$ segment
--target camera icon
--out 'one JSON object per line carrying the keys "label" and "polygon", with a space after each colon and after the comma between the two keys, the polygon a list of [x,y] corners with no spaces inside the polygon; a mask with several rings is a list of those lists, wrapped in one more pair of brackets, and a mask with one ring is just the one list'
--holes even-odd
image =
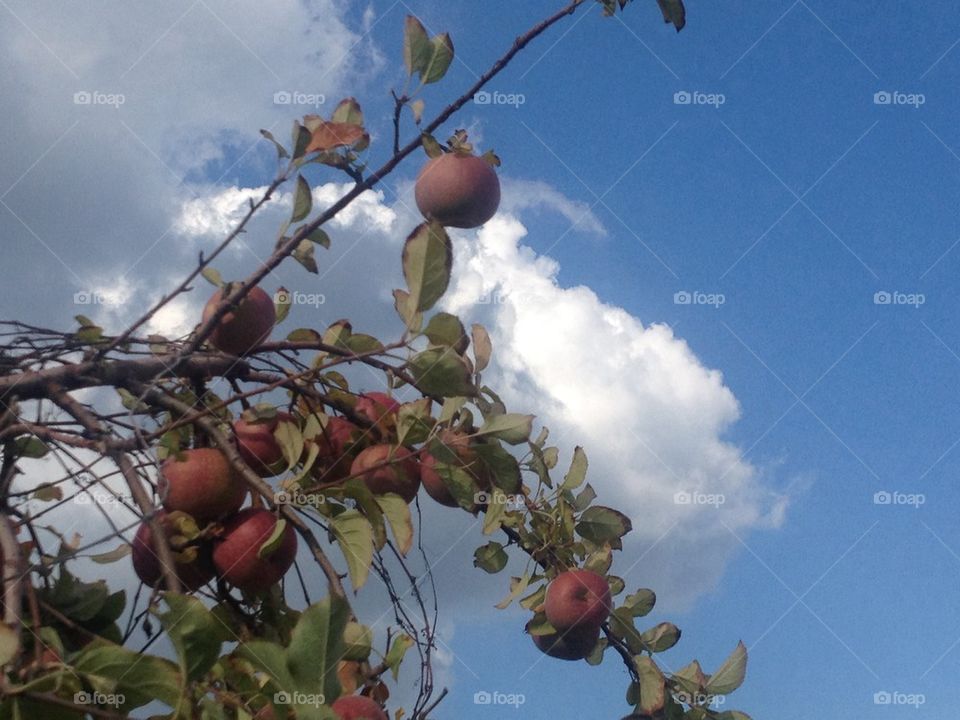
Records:
{"label": "camera icon", "polygon": [[274,494],[274,505],[287,505],[292,503],[293,499],[291,495],[288,491],[281,491]]}
{"label": "camera icon", "polygon": [[273,299],[275,304],[282,305],[286,305],[291,304],[292,300],[291,294],[287,291],[282,290],[278,290],[274,295]]}
{"label": "camera icon", "polygon": [[473,699],[474,704],[479,705],[487,705],[492,703],[492,694],[486,691],[479,691],[474,694]]}
{"label": "camera icon", "polygon": [[875,705],[887,705],[891,704],[892,700],[892,696],[889,692],[882,691],[874,693],[873,700]]}
{"label": "camera icon", "polygon": [[690,92],[686,91],[679,91],[674,93],[673,100],[674,104],[679,105],[688,105],[692,103],[692,96]]}
{"label": "camera icon", "polygon": [[292,699],[290,694],[285,691],[274,693],[273,700],[274,705],[288,705],[292,704]]}
{"label": "camera icon", "polygon": [[74,694],[73,699],[73,703],[76,705],[87,705],[92,704],[93,700],[91,695],[88,692],[81,691]]}
{"label": "camera icon", "polygon": [[892,300],[892,294],[886,291],[879,291],[874,294],[873,300],[875,305],[887,305],[891,304]]}
{"label": "camera icon", "polygon": [[893,97],[891,93],[887,91],[879,91],[874,94],[873,102],[877,105],[889,105],[892,103]]}
{"label": "camera icon", "polygon": [[886,491],[879,491],[874,494],[873,499],[874,504],[879,505],[887,505],[891,504],[893,498],[892,494]]}
{"label": "camera icon", "polygon": [[478,505],[489,505],[491,500],[491,495],[487,492],[481,491],[474,494],[474,503]]}
{"label": "camera icon", "polygon": [[487,105],[491,103],[492,99],[492,94],[487,91],[480,91],[474,94],[473,99],[474,103],[480,105]]}
{"label": "camera icon", "polygon": [[274,93],[273,100],[274,104],[279,105],[287,105],[291,104],[292,100],[292,94],[287,91],[279,91]]}
{"label": "camera icon", "polygon": [[92,100],[92,94],[87,91],[79,91],[73,94],[73,100],[74,104],[79,105],[87,105],[91,104]]}
{"label": "camera icon", "polygon": [[85,291],[80,291],[73,294],[73,303],[79,305],[87,305],[91,304],[92,300],[92,293]]}
{"label": "camera icon", "polygon": [[679,305],[687,305],[691,304],[692,300],[692,296],[690,292],[686,291],[679,291],[674,294],[673,299],[674,304]]}
{"label": "camera icon", "polygon": [[673,498],[675,504],[680,505],[689,505],[692,501],[692,497],[690,493],[685,491],[679,491],[674,494]]}

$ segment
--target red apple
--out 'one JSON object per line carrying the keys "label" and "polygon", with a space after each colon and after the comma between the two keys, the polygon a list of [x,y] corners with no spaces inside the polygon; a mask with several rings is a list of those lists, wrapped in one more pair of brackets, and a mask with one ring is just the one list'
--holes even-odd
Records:
{"label": "red apple", "polygon": [[415,498],[420,485],[419,471],[412,452],[406,448],[396,448],[388,444],[377,444],[362,450],[352,462],[350,474],[361,478],[373,494],[397,493],[409,504]]}
{"label": "red apple", "polygon": [[247,487],[220,450],[212,448],[197,448],[183,451],[177,455],[170,456],[162,465],[159,486],[164,508],[169,511],[184,511],[200,522],[214,520],[236,511],[242,506],[247,494]]}
{"label": "red apple", "polygon": [[[131,559],[136,574],[144,584],[153,587],[162,579],[162,565],[155,548],[150,528],[146,521],[139,526],[131,545]],[[209,546],[201,545],[194,550],[196,558],[181,562],[177,555],[184,556],[186,551],[178,553],[177,549],[171,548],[175,557],[175,568],[177,576],[184,588],[189,591],[195,590],[208,582],[214,575]],[[175,528],[165,512],[159,511],[156,517],[168,539],[175,533]]]}
{"label": "red apple", "polygon": [[337,699],[331,706],[334,712],[340,720],[389,720],[388,716],[381,706],[369,697],[358,695],[346,695]]}
{"label": "red apple", "polygon": [[357,414],[371,422],[377,429],[387,433],[396,427],[396,418],[400,403],[385,393],[379,392],[371,392],[360,395],[357,400],[354,409]]}
{"label": "red apple", "polygon": [[434,466],[439,462],[446,462],[456,464],[468,473],[481,491],[489,489],[491,485],[488,474],[480,462],[475,451],[470,447],[470,440],[467,434],[449,429],[445,429],[440,432],[438,440],[455,455],[455,459],[446,458],[439,460],[424,447],[420,452],[420,479],[429,496],[439,503],[451,507],[456,507],[458,504]]}
{"label": "red apple", "polygon": [[544,635],[535,635],[531,636],[536,647],[549,656],[559,659],[568,660],[579,660],[588,656],[599,641],[600,631],[599,624],[572,628],[566,631]]}
{"label": "red apple", "polygon": [[314,440],[318,446],[318,454],[312,474],[319,482],[326,483],[334,482],[350,474],[351,463],[362,445],[363,431],[355,424],[340,416],[330,416],[327,423]]}
{"label": "red apple", "polygon": [[213,552],[213,561],[218,575],[244,592],[253,593],[265,591],[280,580],[294,563],[297,547],[297,538],[293,527],[288,524],[284,529],[279,545],[266,557],[258,557],[261,546],[272,536],[278,519],[271,511],[261,508],[248,508],[237,513],[225,521],[221,538],[216,542]]}
{"label": "red apple", "polygon": [[448,507],[457,507],[460,506],[453,496],[440,475],[435,469],[436,459],[428,453],[422,453],[420,463],[420,479],[423,486],[429,496],[437,502]]}
{"label": "red apple", "polygon": [[[270,334],[276,319],[274,304],[272,298],[259,287],[253,287],[240,303],[224,315],[209,338],[210,343],[219,350],[229,354],[241,356],[249,352],[264,342]],[[207,302],[202,315],[204,322],[213,315],[223,297],[223,289],[218,289]]]}
{"label": "red apple", "polygon": [[263,477],[272,477],[281,473],[286,467],[282,449],[274,434],[280,422],[295,422],[294,416],[284,412],[278,412],[273,418],[251,421],[241,418],[234,422],[233,427],[238,452],[247,464]]}
{"label": "red apple", "polygon": [[560,573],[547,587],[544,610],[549,623],[559,631],[582,627],[597,627],[606,620],[612,609],[612,598],[608,582],[603,576],[589,570],[576,569]]}
{"label": "red apple", "polygon": [[415,199],[420,212],[428,219],[433,219],[446,226],[462,228],[475,228],[485,223],[496,213],[500,200],[500,184],[496,173],[489,163],[481,157],[455,152],[451,152],[432,159],[423,167],[418,176],[415,187]]}

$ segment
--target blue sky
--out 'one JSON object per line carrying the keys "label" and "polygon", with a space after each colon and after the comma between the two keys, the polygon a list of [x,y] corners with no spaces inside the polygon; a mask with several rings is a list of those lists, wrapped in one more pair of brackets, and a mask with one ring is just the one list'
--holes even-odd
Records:
{"label": "blue sky", "polygon": [[[747,682],[727,703],[756,717],[949,717],[960,658],[960,530],[957,525],[960,419],[954,397],[960,370],[956,272],[960,263],[960,130],[957,126],[960,17],[950,3],[830,3],[823,0],[688,2],[688,27],[679,35],[661,23],[655,3],[637,1],[618,19],[588,7],[531,46],[489,89],[523,97],[523,105],[469,104],[446,131],[466,125],[501,156],[516,225],[496,225],[485,243],[505,236],[524,250],[507,256],[530,278],[549,278],[578,312],[622,307],[653,344],[652,323],[673,329],[659,347],[689,346],[691,366],[603,365],[600,358],[620,348],[595,345],[598,378],[618,388],[676,383],[676,392],[636,391],[663,404],[592,411],[653,417],[635,427],[636,436],[667,460],[722,443],[738,457],[735,483],[724,487],[738,513],[731,519],[710,508],[680,519],[675,555],[659,554],[657,518],[672,517],[671,491],[714,488],[710,462],[648,478],[655,463],[607,429],[587,451],[605,475],[595,483],[632,512],[639,540],[627,550],[642,559],[627,584],[667,586],[668,607],[649,618],[675,620],[685,637],[663,660],[676,670],[694,656],[712,670],[741,638],[751,651]],[[270,89],[359,96],[374,136],[373,159],[385,157],[390,129],[388,87],[400,87],[400,26],[408,11],[453,36],[458,57],[444,81],[424,92],[428,116],[484,70],[520,32],[551,12],[556,2],[378,2],[328,6],[315,18],[287,1],[255,18],[217,4],[170,3],[152,23],[134,24],[126,46],[106,51],[112,21],[91,11],[59,14],[43,4],[11,3],[0,42],[14,72],[0,84],[13,99],[0,184],[0,225],[13,251],[0,267],[2,314],[62,325],[76,312],[71,295],[110,283],[145,251],[126,293],[150,293],[181,272],[210,237],[170,227],[182,202],[269,181],[270,148],[249,149],[259,126],[284,135],[292,115],[312,110],[273,105]],[[468,718],[622,717],[625,674],[610,657],[602,669],[543,660],[522,633],[523,612],[494,615],[486,606],[451,614],[449,715]],[[518,403],[543,398],[542,417],[569,431],[559,443],[567,450],[591,426],[573,416],[580,399],[549,392],[532,377],[552,366],[526,352],[512,317],[465,299],[462,285],[452,303],[503,324],[505,352],[515,349],[524,368],[503,370]],[[390,209],[402,219],[419,158],[388,179],[371,218]],[[73,91],[125,92],[129,100],[119,109],[75,107]],[[373,278],[396,283],[397,263],[354,252],[342,267],[377,265]],[[477,690],[525,694],[520,711],[473,704]],[[376,323],[384,289],[371,287],[344,302]],[[875,705],[877,692],[923,695],[920,707]],[[923,505],[875,503],[881,492],[922,495]],[[53,276],[61,278],[44,303],[24,301]],[[255,252],[224,261],[237,275],[251,270]],[[706,431],[696,430],[698,403],[682,390],[702,391]],[[737,407],[700,373],[715,370]],[[289,287],[308,282],[293,268],[276,279]],[[533,183],[543,183],[564,200],[544,202]],[[674,445],[655,431],[657,423],[685,437]],[[634,489],[616,486],[641,463]],[[570,229],[580,216],[603,230]],[[553,259],[554,273],[530,259]],[[95,308],[118,323],[123,313]],[[184,48],[196,71],[176,58]],[[592,337],[578,325],[569,338]],[[462,256],[476,252],[464,235]],[[624,340],[608,332],[597,343]]]}

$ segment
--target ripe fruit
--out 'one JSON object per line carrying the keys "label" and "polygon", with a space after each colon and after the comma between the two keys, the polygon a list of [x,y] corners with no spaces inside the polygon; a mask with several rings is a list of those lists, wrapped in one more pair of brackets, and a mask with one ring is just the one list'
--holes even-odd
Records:
{"label": "ripe fruit", "polygon": [[459,507],[458,503],[435,468],[437,462],[435,458],[428,453],[423,453],[421,457],[420,466],[420,479],[423,486],[429,496],[439,503],[448,507]]}
{"label": "ripe fruit", "polygon": [[455,152],[451,152],[432,159],[424,166],[418,176],[415,187],[415,200],[420,211],[427,219],[434,219],[443,225],[461,228],[475,228],[487,222],[496,213],[500,200],[500,184],[496,173],[488,162],[480,157]]}
{"label": "ripe fruit", "polygon": [[[176,574],[184,588],[190,591],[195,590],[208,582],[214,574],[209,547],[202,545],[178,553],[176,548],[171,548],[174,554]],[[144,584],[153,587],[162,579],[162,566],[153,543],[151,529],[146,521],[139,526],[131,545],[131,559],[136,574]],[[169,541],[176,532],[176,528],[165,512],[159,511],[156,517]]]}
{"label": "ripe fruit", "polygon": [[241,417],[233,425],[238,452],[247,464],[263,477],[272,477],[282,472],[286,467],[281,446],[273,434],[280,422],[296,422],[291,414],[280,412],[269,420],[249,421]]}
{"label": "ripe fruit", "polygon": [[445,429],[440,432],[438,439],[455,457],[443,456],[439,460],[424,447],[420,452],[420,479],[429,496],[439,503],[451,507],[457,507],[458,504],[440,475],[435,468],[437,463],[454,464],[467,472],[479,490],[484,491],[489,489],[491,485],[488,474],[479,460],[475,451],[470,445],[470,440],[467,434],[449,429]]}
{"label": "ripe fruit", "polygon": [[280,580],[290,568],[295,558],[297,547],[296,533],[289,524],[284,528],[280,541],[274,550],[264,557],[259,557],[261,547],[273,534],[278,518],[271,512],[262,508],[248,508],[237,513],[225,521],[223,534],[214,547],[213,560],[218,575],[233,585],[246,592],[251,593],[264,591]]}
{"label": "ripe fruit", "polygon": [[355,412],[360,416],[370,421],[374,426],[382,431],[388,432],[395,427],[397,413],[400,403],[385,393],[379,392],[370,392],[359,396],[354,407]]}
{"label": "ripe fruit", "polygon": [[212,448],[197,448],[183,451],[177,455],[170,456],[162,465],[159,486],[164,508],[169,511],[184,511],[200,522],[216,519],[236,511],[242,506],[247,494],[247,488],[243,480],[236,473],[224,454],[220,450]]}
{"label": "ripe fruit", "polygon": [[334,482],[350,474],[350,466],[364,434],[362,430],[344,417],[330,416],[326,425],[317,435],[314,441],[318,446],[318,454],[313,474],[318,481],[325,483]]}
{"label": "ripe fruit", "polygon": [[334,712],[340,720],[389,720],[388,716],[384,711],[381,706],[369,697],[357,695],[346,695],[337,699],[331,706]]}
{"label": "ripe fruit", "polygon": [[[220,320],[216,328],[209,337],[210,343],[219,350],[226,353],[240,356],[247,353],[265,341],[273,328],[276,317],[273,301],[269,295],[259,287],[253,287],[240,303],[225,314]],[[223,289],[218,289],[207,302],[202,315],[204,322],[213,315],[223,296]]]}
{"label": "ripe fruit", "polygon": [[388,444],[378,444],[365,449],[358,454],[351,465],[350,474],[361,478],[373,494],[397,493],[409,504],[415,498],[420,485],[419,471],[412,452],[406,448],[396,448]]}
{"label": "ripe fruit", "polygon": [[597,627],[607,619],[612,608],[612,598],[608,582],[603,576],[589,570],[576,569],[560,573],[547,587],[544,610],[549,623],[561,633],[572,628]]}
{"label": "ripe fruit", "polygon": [[535,635],[531,636],[536,647],[549,656],[564,660],[581,660],[590,654],[599,639],[600,631],[599,624],[572,628],[566,631],[545,635]]}

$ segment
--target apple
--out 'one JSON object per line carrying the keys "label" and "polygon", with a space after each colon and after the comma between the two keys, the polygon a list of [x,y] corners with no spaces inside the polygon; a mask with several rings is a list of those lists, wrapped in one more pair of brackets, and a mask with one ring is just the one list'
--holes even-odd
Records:
{"label": "apple", "polygon": [[496,212],[500,202],[500,184],[496,173],[489,163],[481,157],[459,152],[450,152],[429,160],[419,173],[415,186],[415,198],[418,208],[425,218],[437,220],[442,225],[460,228],[476,228],[488,221]]}
{"label": "apple", "polygon": [[397,448],[388,444],[379,444],[363,449],[351,463],[350,474],[362,479],[373,494],[397,493],[408,503],[414,500],[420,485],[419,471],[412,451],[406,448]]}
{"label": "apple", "polygon": [[[139,527],[131,544],[131,559],[136,574],[144,584],[154,588],[162,578],[162,565],[155,548],[149,524],[144,521]],[[194,551],[196,555],[191,559],[185,558],[186,552],[178,553],[176,549],[171,548],[174,554],[176,574],[184,588],[189,591],[196,590],[213,578],[214,574],[209,547],[200,544]],[[169,540],[177,530],[165,512],[159,510],[156,519]]]}
{"label": "apple", "polygon": [[542,635],[531,635],[535,646],[548,656],[564,660],[579,660],[588,656],[596,645],[599,639],[600,633],[600,625],[587,625],[573,628],[566,631]]}
{"label": "apple", "polygon": [[389,720],[388,716],[380,705],[369,697],[358,695],[346,695],[337,699],[331,706],[334,712],[340,720]]}
{"label": "apple", "polygon": [[440,475],[435,468],[437,461],[430,453],[422,453],[420,463],[420,480],[428,495],[437,502],[448,507],[457,507],[460,505],[453,496]]}
{"label": "apple", "polygon": [[214,520],[236,511],[241,507],[247,495],[247,488],[243,480],[235,471],[223,453],[216,448],[197,448],[183,451],[168,458],[162,465],[158,487],[165,510],[186,512],[201,522]]}
{"label": "apple", "polygon": [[297,540],[295,531],[289,524],[284,527],[279,545],[266,557],[259,557],[260,547],[273,535],[278,518],[270,511],[262,508],[248,508],[233,515],[224,522],[222,535],[215,544],[213,552],[213,563],[219,576],[238,588],[249,593],[262,592],[278,582],[291,567],[296,556]]}
{"label": "apple", "polygon": [[395,428],[397,415],[400,403],[385,393],[379,392],[369,392],[359,396],[353,410],[361,417],[366,419],[382,432],[386,433]]}
{"label": "apple", "polygon": [[272,419],[248,420],[242,417],[233,423],[233,427],[238,452],[248,465],[263,477],[272,477],[281,473],[286,467],[282,449],[274,434],[280,422],[296,422],[293,416],[284,412],[278,412]]}
{"label": "apple", "polygon": [[361,444],[364,433],[358,426],[345,418],[338,416],[330,416],[326,424],[313,441],[318,444],[318,454],[313,473],[317,480],[325,483],[334,482],[350,474],[350,466]]}
{"label": "apple", "polygon": [[[479,460],[476,453],[470,446],[470,440],[467,434],[447,428],[441,431],[437,439],[457,457],[452,464],[457,464],[468,473],[481,491],[488,490],[491,486],[488,475]],[[435,467],[438,462],[446,462],[447,459],[439,460],[424,447],[420,452],[420,479],[429,496],[439,503],[451,507],[457,507],[458,504]]]}
{"label": "apple", "polygon": [[[265,291],[258,287],[253,287],[240,303],[225,314],[209,337],[210,343],[219,350],[226,353],[239,356],[244,355],[263,343],[269,335],[275,323],[276,317],[273,300]],[[212,316],[224,296],[222,287],[216,291],[207,302],[202,315],[204,323]]]}
{"label": "apple", "polygon": [[544,609],[548,622],[559,631],[582,627],[597,627],[606,620],[612,609],[612,598],[608,582],[604,576],[589,570],[575,569],[562,572],[551,581],[547,588]]}

